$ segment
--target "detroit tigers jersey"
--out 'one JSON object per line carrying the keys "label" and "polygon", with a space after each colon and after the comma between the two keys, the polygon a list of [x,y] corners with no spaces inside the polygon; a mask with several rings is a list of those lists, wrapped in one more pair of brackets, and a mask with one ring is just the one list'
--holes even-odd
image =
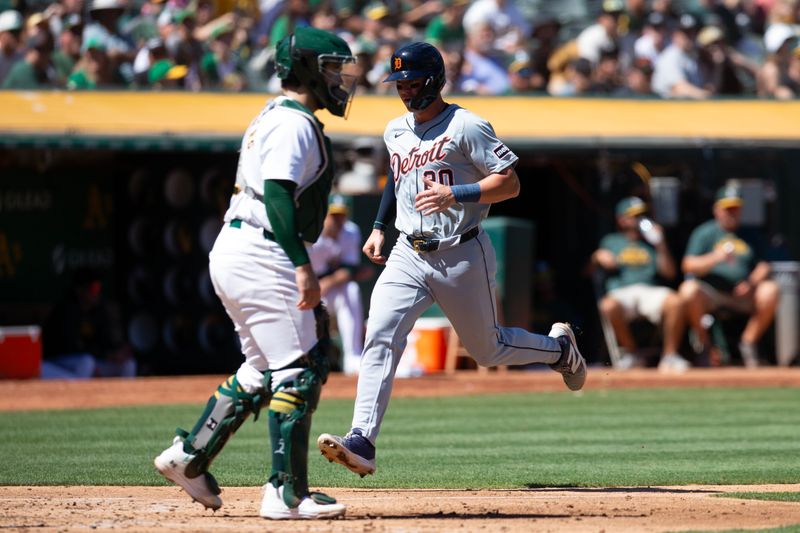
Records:
{"label": "detroit tigers jersey", "polygon": [[491,125],[485,120],[455,104],[450,104],[436,117],[421,124],[416,124],[413,113],[408,113],[389,122],[384,133],[384,139],[389,155],[390,170],[394,178],[397,210],[395,225],[399,231],[408,235],[423,235],[430,238],[445,238],[460,234],[478,225],[488,215],[489,205],[472,202],[455,204],[445,212],[424,216],[415,209],[415,197],[425,186],[423,176],[448,186],[475,183],[490,174],[501,171],[517,163],[518,157],[497,138]]}
{"label": "detroit tigers jersey", "polygon": [[316,180],[327,165],[323,136],[311,115],[296,108],[297,104],[281,95],[270,102],[250,124],[242,140],[236,178],[236,190],[223,220],[240,219],[254,226],[272,230],[263,201],[264,179],[289,180],[297,184],[295,201],[305,189]]}

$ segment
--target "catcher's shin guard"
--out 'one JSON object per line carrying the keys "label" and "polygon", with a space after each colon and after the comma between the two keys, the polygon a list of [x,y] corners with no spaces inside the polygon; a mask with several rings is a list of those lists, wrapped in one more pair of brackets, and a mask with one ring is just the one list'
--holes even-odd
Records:
{"label": "catcher's shin guard", "polygon": [[[320,355],[316,348],[303,358],[310,365],[300,372],[295,379],[279,385],[273,394],[269,407],[269,425],[272,448],[272,472],[269,481],[276,487],[283,485],[283,498],[286,505],[292,508],[297,507],[304,497],[310,496],[308,485],[308,442],[312,415],[318,404],[322,386],[327,376],[327,366],[320,361]],[[324,494],[313,494],[313,498],[325,498]]]}
{"label": "catcher's shin guard", "polygon": [[[253,394],[246,393],[238,383],[235,374],[220,385],[214,395],[210,397],[203,413],[190,433],[178,427],[177,434],[184,440],[184,450],[196,456],[186,468],[187,477],[193,477],[205,473],[213,460],[220,452],[232,434],[236,432],[252,411],[257,419],[261,408],[269,404],[269,390],[268,386]],[[270,376],[268,371],[265,376],[265,384],[269,382]]]}

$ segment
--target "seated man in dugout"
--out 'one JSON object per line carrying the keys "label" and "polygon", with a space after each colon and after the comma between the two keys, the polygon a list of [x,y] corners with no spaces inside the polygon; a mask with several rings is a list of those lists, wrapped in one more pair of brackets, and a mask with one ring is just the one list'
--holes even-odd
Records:
{"label": "seated man in dugout", "polygon": [[646,318],[649,322],[663,327],[663,344],[659,370],[666,372],[683,372],[691,365],[677,352],[685,330],[685,321],[680,298],[674,290],[659,283],[659,277],[668,280],[674,279],[677,271],[675,263],[665,241],[662,227],[645,217],[648,207],[639,197],[628,197],[619,202],[615,209],[618,231],[605,236],[591,258],[594,264],[607,272],[606,292],[599,304],[600,311],[612,326],[622,353],[616,367],[622,370],[644,365],[636,355],[637,347],[629,323],[638,318]]}
{"label": "seated man in dugout", "polygon": [[721,365],[719,352],[712,347],[709,332],[703,327],[703,317],[721,308],[727,308],[750,316],[740,337],[739,350],[744,367],[753,368],[759,366],[758,342],[773,320],[779,299],[779,289],[777,283],[770,279],[770,264],[762,259],[765,244],[756,228],[741,228],[741,217],[743,200],[738,187],[730,185],[719,190],[713,208],[714,219],[700,225],[691,234],[682,264],[686,279],[679,288],[679,294],[686,307],[687,319],[711,365]]}

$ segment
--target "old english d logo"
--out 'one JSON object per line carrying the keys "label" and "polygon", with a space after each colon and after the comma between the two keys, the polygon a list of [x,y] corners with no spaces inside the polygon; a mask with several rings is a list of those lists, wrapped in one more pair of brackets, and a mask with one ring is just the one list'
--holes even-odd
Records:
{"label": "old english d logo", "polygon": [[399,57],[395,57],[394,59],[394,63],[393,67],[395,71],[400,70],[402,67],[402,59]]}

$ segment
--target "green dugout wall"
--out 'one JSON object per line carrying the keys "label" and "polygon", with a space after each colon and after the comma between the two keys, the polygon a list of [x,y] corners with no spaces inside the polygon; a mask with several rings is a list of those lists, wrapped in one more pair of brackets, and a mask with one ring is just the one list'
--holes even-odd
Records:
{"label": "green dugout wall", "polygon": [[[144,373],[225,372],[241,362],[232,330],[207,281],[207,250],[217,230],[233,181],[241,133],[269,96],[171,93],[34,93],[0,92],[0,287],[0,325],[39,324],[64,289],[70,272],[81,265],[104,269],[109,292],[121,305],[127,330],[137,339],[137,349]],[[772,239],[771,253],[778,259],[800,259],[800,214],[794,205],[800,191],[800,102],[731,101],[703,102],[626,101],[535,98],[474,98],[453,96],[452,100],[490,120],[499,135],[521,158],[517,168],[523,187],[519,197],[492,207],[487,227],[498,248],[500,290],[508,323],[544,330],[552,320],[570,320],[582,325],[589,345],[601,346],[591,285],[585,273],[586,261],[602,235],[613,227],[613,205],[619,197],[633,193],[648,194],[650,178],[673,177],[678,184],[668,242],[679,259],[691,228],[709,217],[714,190],[729,178],[761,183],[762,216],[759,225]],[[321,114],[344,170],[347,150],[358,137],[379,138],[386,120],[401,112],[394,97],[359,97],[347,123]],[[379,199],[378,193],[355,198],[354,215],[366,237]],[[363,284],[366,305],[375,275]]]}

